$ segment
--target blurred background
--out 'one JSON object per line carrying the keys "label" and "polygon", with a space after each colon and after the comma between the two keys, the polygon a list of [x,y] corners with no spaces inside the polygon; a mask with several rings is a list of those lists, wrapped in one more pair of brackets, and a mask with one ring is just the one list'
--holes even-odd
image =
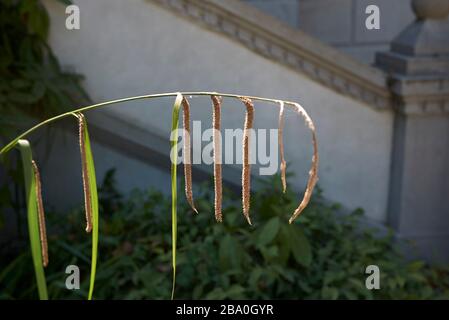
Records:
{"label": "blurred background", "polygon": [[[240,205],[240,165],[223,166],[226,188],[224,225],[214,225],[211,165],[194,165],[194,195],[201,213],[193,217],[183,202],[180,217],[179,298],[312,298],[353,299],[448,298],[449,222],[449,0],[88,0],[3,0],[0,5],[0,143],[4,145],[27,128],[51,116],[88,104],[143,94],[183,91],[217,91],[298,101],[308,111],[316,124],[320,153],[319,186],[312,203],[295,225],[287,226],[286,220],[301,199],[311,163],[312,151],[308,128],[291,112],[286,112],[284,140],[289,176],[287,195],[281,194],[279,177],[259,177],[256,164],[252,172],[255,183],[252,210],[255,228],[244,226]],[[107,108],[86,112],[100,189],[102,224],[96,298],[168,298],[170,289],[169,144],[172,98],[118,104]],[[49,218],[50,267],[47,272],[51,297],[76,298],[84,296],[88,278],[89,237],[83,234],[83,194],[76,120],[67,118],[29,136],[41,171],[44,201]],[[12,152],[1,159],[0,176],[1,233],[0,298],[32,298],[35,293],[28,249],[22,176],[18,153]],[[245,108],[233,99],[223,99],[222,128],[242,128]],[[211,101],[206,97],[190,99],[192,120],[201,120],[203,130],[211,127]],[[86,269],[81,290],[73,292],[64,289],[64,269],[70,262]],[[256,103],[255,128],[277,128],[278,108]],[[367,290],[365,268],[369,265],[380,266],[381,290]]]}

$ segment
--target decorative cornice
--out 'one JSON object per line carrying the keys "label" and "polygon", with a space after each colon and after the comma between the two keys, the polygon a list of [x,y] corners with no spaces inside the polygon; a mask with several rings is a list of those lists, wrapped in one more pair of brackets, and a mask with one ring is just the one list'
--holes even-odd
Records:
{"label": "decorative cornice", "polygon": [[398,112],[409,115],[445,115],[449,114],[449,77],[419,76],[407,76],[395,74],[391,76],[390,85],[391,90],[394,97],[394,109]]}
{"label": "decorative cornice", "polygon": [[289,27],[273,17],[266,15],[257,9],[236,0],[149,0],[162,6],[211,30],[228,36],[261,55],[306,75],[310,78],[342,94],[358,100],[378,109],[387,109],[391,107],[391,97],[387,84],[387,77],[382,71],[358,62],[335,49],[320,42],[300,31]]}
{"label": "decorative cornice", "polygon": [[395,105],[395,110],[400,113],[405,115],[434,116],[449,115],[449,95],[445,96],[414,97],[400,98]]}

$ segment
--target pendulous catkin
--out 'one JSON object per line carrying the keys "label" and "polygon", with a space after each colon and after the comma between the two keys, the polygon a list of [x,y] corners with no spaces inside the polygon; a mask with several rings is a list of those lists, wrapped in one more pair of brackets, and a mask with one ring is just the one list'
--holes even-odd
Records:
{"label": "pendulous catkin", "polygon": [[283,193],[285,193],[287,184],[286,183],[286,163],[284,155],[283,133],[284,121],[284,101],[279,101],[280,107],[278,125],[278,141],[280,153],[281,163],[280,162],[281,178],[283,190]]}
{"label": "pendulous catkin", "polygon": [[184,142],[183,146],[183,150],[184,160],[183,158],[184,165],[185,187],[185,192],[187,200],[189,204],[194,211],[194,212],[199,213],[195,207],[193,199],[192,182],[192,176],[191,153],[190,118],[190,106],[188,100],[184,97],[182,101],[183,111],[183,125],[184,129],[183,134],[183,138]]}
{"label": "pendulous catkin", "polygon": [[76,115],[79,121],[79,142],[81,158],[82,166],[82,174],[83,186],[85,205],[86,227],[86,232],[92,232],[92,213],[91,194],[87,164],[87,156],[84,143],[85,139],[85,127],[86,125],[84,115],[81,113],[79,113]]}
{"label": "pendulous catkin", "polygon": [[42,192],[40,174],[36,162],[32,159],[32,165],[34,174],[35,182],[35,189],[37,200],[38,222],[41,248],[42,262],[45,268],[48,264],[49,260],[48,255],[48,247],[46,227],[45,220],[45,216],[42,197]]}
{"label": "pendulous catkin", "polygon": [[251,169],[249,161],[250,153],[249,144],[250,146],[250,130],[253,126],[254,112],[254,107],[253,103],[250,98],[245,97],[241,97],[240,99],[246,107],[245,121],[244,125],[243,140],[242,144],[243,146],[243,151],[242,184],[242,197],[243,213],[249,224],[252,225],[251,220],[249,215],[250,203],[250,173]]}
{"label": "pendulous catkin", "polygon": [[214,184],[215,198],[214,202],[215,210],[215,217],[217,222],[222,222],[222,179],[221,148],[221,139],[219,135],[220,130],[221,126],[221,97],[213,96],[212,94],[211,98],[213,103],[213,147],[214,169]]}
{"label": "pendulous catkin", "polygon": [[288,103],[293,106],[296,112],[303,117],[308,127],[311,131],[312,135],[313,153],[311,170],[309,172],[309,177],[304,196],[300,204],[293,214],[289,220],[289,223],[291,223],[298,217],[308,204],[312,195],[313,190],[318,180],[318,165],[319,159],[317,143],[316,132],[315,127],[312,120],[303,107],[296,103]]}

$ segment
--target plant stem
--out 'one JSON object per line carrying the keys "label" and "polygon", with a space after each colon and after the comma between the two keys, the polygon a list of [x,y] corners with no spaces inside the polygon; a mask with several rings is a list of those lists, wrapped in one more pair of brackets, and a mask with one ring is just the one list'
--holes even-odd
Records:
{"label": "plant stem", "polygon": [[[184,96],[209,96],[213,95],[234,98],[246,97],[254,100],[272,103],[278,105],[280,100],[278,99],[272,99],[260,97],[233,94],[229,94],[213,92],[173,92],[171,93],[167,93],[146,95],[136,96],[114,100],[104,102],[87,106],[61,114],[43,121],[21,134],[1,149],[0,155],[6,154],[10,150],[17,144],[18,140],[24,138],[36,130],[48,124],[69,116],[73,116],[73,113],[83,112],[115,104],[137,100],[149,99],[166,97],[177,96],[179,93]],[[291,105],[295,104],[294,102],[284,101],[284,103]]]}

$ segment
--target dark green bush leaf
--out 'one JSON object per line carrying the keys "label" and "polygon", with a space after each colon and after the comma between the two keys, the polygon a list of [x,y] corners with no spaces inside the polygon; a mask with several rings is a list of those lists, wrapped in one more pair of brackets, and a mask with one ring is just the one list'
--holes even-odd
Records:
{"label": "dark green bush leaf", "polygon": [[260,231],[258,238],[258,245],[260,246],[264,246],[272,242],[277,235],[280,225],[280,219],[277,217],[273,217],[264,225]]}
{"label": "dark green bush leaf", "polygon": [[294,258],[296,262],[306,267],[310,266],[312,259],[312,253],[311,248],[309,242],[305,236],[303,229],[294,225],[285,226],[289,231],[291,242],[290,246]]}

